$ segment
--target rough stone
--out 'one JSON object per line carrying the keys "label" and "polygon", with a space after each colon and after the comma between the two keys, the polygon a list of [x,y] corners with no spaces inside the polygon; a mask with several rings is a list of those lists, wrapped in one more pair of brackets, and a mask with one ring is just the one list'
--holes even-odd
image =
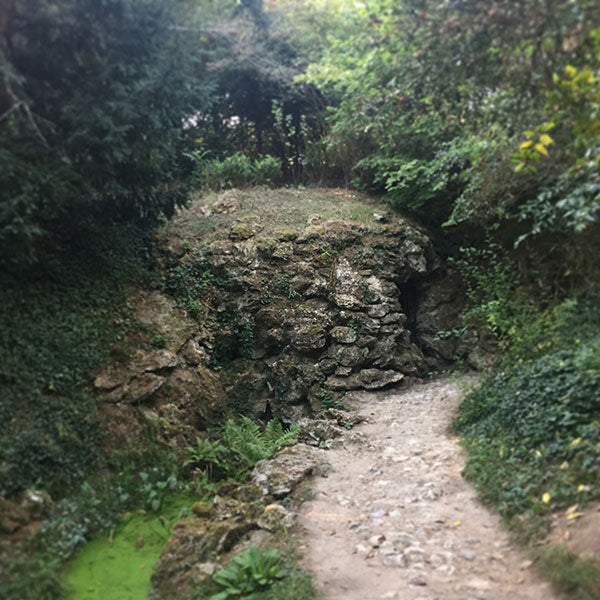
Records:
{"label": "rough stone", "polygon": [[231,549],[242,536],[257,526],[255,522],[232,519],[214,522],[203,519],[186,519],[178,522],[173,526],[171,536],[155,566],[152,577],[152,589],[151,596],[165,600],[177,600],[190,594],[194,589],[207,581],[215,568],[213,561],[214,557]]}
{"label": "rough stone", "polygon": [[330,346],[327,353],[327,357],[334,361],[335,364],[344,367],[355,367],[363,363],[366,357],[369,354],[369,350],[365,348],[362,349],[354,345],[335,345]]}
{"label": "rough stone", "polygon": [[301,321],[295,324],[290,336],[291,342],[294,348],[300,352],[309,352],[324,348],[326,344],[326,331],[320,323],[313,321]]}
{"label": "rough stone", "polygon": [[280,504],[271,504],[266,506],[262,514],[259,518],[257,523],[260,528],[274,533],[283,532],[291,528],[294,524],[295,519],[293,513],[290,512]]}
{"label": "rough stone", "polygon": [[367,310],[368,315],[373,318],[381,318],[385,316],[389,313],[389,306],[385,304],[374,304],[376,305],[369,306]]}
{"label": "rough stone", "polygon": [[152,373],[142,373],[133,377],[127,386],[123,390],[123,396],[119,399],[133,404],[137,404],[146,401],[164,385],[166,378]]}
{"label": "rough stone", "polygon": [[[0,497],[0,533],[5,534],[13,534],[19,530],[23,530],[43,517],[52,504],[50,496],[45,491],[29,490],[24,490],[17,498],[13,500],[6,498]],[[32,529],[29,534],[36,533]]]}
{"label": "rough stone", "polygon": [[337,368],[336,366],[334,373],[338,376],[346,377],[350,375],[352,371],[352,367],[342,366],[338,366]]}
{"label": "rough stone", "polygon": [[262,228],[258,221],[246,221],[244,222],[239,222],[231,226],[230,233],[229,235],[230,239],[235,241],[246,240],[255,236]]}
{"label": "rough stone", "polygon": [[192,511],[196,517],[204,519],[208,519],[212,516],[213,512],[213,505],[209,503],[205,502],[195,502],[192,507]]}
{"label": "rough stone", "polygon": [[254,467],[251,477],[251,481],[262,489],[264,493],[278,499],[282,498],[290,494],[305,479],[325,468],[326,462],[326,455],[324,451],[304,444],[299,444],[282,450],[272,459],[259,461]]}
{"label": "rough stone", "polygon": [[129,369],[135,372],[153,372],[172,369],[178,365],[178,360],[176,355],[167,349],[160,349],[151,351],[139,351],[130,364]]}
{"label": "rough stone", "polygon": [[357,333],[355,329],[349,327],[339,326],[335,326],[330,332],[331,338],[336,342],[344,344],[354,344],[357,340]]}
{"label": "rough stone", "polygon": [[294,254],[294,247],[292,243],[288,242],[284,242],[276,245],[271,254],[272,257],[287,261],[291,259]]}
{"label": "rough stone", "polygon": [[382,324],[386,325],[391,324],[395,324],[402,325],[406,322],[407,318],[405,314],[399,313],[391,313],[384,316],[381,320]]}
{"label": "rough stone", "polygon": [[391,370],[369,369],[364,369],[359,372],[352,375],[346,378],[335,376],[331,376],[326,379],[325,386],[330,389],[340,391],[360,389],[379,389],[395,383],[401,382],[404,378],[404,374]]}

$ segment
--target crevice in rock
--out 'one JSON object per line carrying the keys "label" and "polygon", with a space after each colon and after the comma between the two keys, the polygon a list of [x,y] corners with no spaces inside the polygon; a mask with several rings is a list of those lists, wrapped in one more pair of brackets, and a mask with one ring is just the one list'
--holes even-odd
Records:
{"label": "crevice in rock", "polygon": [[421,342],[418,333],[418,315],[419,303],[421,295],[421,290],[417,281],[413,280],[410,280],[398,285],[400,293],[400,301],[403,311],[407,318],[404,325],[405,329],[409,331],[410,335],[410,341],[414,343],[423,350]]}

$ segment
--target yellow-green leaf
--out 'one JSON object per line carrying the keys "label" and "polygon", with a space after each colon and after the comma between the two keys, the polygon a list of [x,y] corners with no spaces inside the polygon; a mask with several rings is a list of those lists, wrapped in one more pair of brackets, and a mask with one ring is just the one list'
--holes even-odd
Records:
{"label": "yellow-green leaf", "polygon": [[571,446],[575,446],[581,443],[584,440],[580,437],[573,439],[571,443],[570,444]]}
{"label": "yellow-green leaf", "polygon": [[566,519],[569,520],[571,520],[582,517],[584,513],[579,512],[575,512],[567,515]]}
{"label": "yellow-green leaf", "polygon": [[551,495],[547,492],[542,495],[542,502],[546,504],[548,504],[549,503],[551,499]]}
{"label": "yellow-green leaf", "polygon": [[577,69],[574,67],[570,65],[565,66],[565,70],[568,76],[572,78],[574,78],[577,73]]}
{"label": "yellow-green leaf", "polygon": [[547,134],[541,134],[539,140],[540,138],[540,142],[545,146],[547,146],[553,143],[553,139]]}
{"label": "yellow-green leaf", "polygon": [[524,142],[520,145],[520,149],[524,149],[529,147],[534,143],[530,140]]}
{"label": "yellow-green leaf", "polygon": [[539,153],[544,155],[547,156],[548,156],[548,152],[544,146],[540,143],[536,143],[534,147]]}

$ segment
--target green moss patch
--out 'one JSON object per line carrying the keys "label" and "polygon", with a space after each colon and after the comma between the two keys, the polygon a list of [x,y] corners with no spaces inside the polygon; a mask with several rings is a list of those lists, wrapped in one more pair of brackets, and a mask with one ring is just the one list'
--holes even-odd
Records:
{"label": "green moss patch", "polygon": [[193,500],[184,495],[175,495],[166,501],[160,515],[156,513],[129,513],[115,529],[91,541],[83,549],[66,567],[64,573],[64,580],[69,592],[67,600],[145,600],[150,588],[150,581],[154,565],[169,537],[172,524],[191,509]]}

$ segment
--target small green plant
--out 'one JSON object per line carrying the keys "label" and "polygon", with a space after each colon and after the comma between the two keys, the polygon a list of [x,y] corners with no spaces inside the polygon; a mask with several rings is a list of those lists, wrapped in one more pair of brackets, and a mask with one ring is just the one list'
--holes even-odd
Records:
{"label": "small green plant", "polygon": [[177,489],[178,485],[177,477],[173,474],[169,475],[165,480],[161,479],[153,481],[149,473],[145,472],[140,472],[139,476],[142,482],[141,491],[143,495],[146,508],[155,512],[159,511],[167,494]]}
{"label": "small green plant", "polygon": [[204,313],[204,307],[200,301],[196,300],[192,300],[186,304],[186,308],[189,316],[196,320],[200,319]]}
{"label": "small green plant", "polygon": [[297,440],[300,430],[299,425],[293,425],[286,432],[278,420],[274,419],[268,422],[262,433],[257,424],[247,417],[242,417],[238,424],[230,418],[226,423],[223,435],[223,440],[226,447],[247,465],[252,466],[261,459],[268,458],[277,452],[281,447],[294,444]]}
{"label": "small green plant", "polygon": [[577,558],[567,547],[560,545],[554,545],[542,551],[538,567],[539,571],[549,578],[556,588],[567,595],[565,597],[581,600],[600,600],[600,564],[594,560]]}
{"label": "small green plant", "polygon": [[162,349],[166,347],[169,341],[169,336],[166,334],[156,334],[153,339],[152,346],[157,349]]}
{"label": "small green plant", "polygon": [[239,352],[241,357],[246,358],[252,358],[255,347],[255,336],[254,338],[255,325],[254,320],[250,317],[241,322],[234,330],[239,346]]}
{"label": "small green plant", "polygon": [[321,400],[321,409],[324,411],[329,409],[333,409],[347,411],[348,409],[340,398],[336,397],[332,391],[324,389],[322,389],[319,395]]}
{"label": "small green plant", "polygon": [[213,580],[224,589],[210,596],[208,600],[226,600],[232,597],[244,597],[267,588],[286,575],[280,566],[281,556],[277,549],[263,550],[253,544],[249,550],[234,556],[231,562],[225,567],[214,573]]}
{"label": "small green plant", "polygon": [[274,419],[268,422],[263,432],[251,418],[243,416],[237,423],[232,419],[227,420],[223,429],[221,440],[211,441],[205,438],[196,438],[196,445],[187,447],[188,456],[184,463],[185,466],[194,465],[201,469],[203,478],[199,485],[205,486],[216,480],[226,478],[237,481],[243,479],[250,468],[260,460],[270,457],[284,446],[294,444],[297,440],[301,428],[296,425],[291,426],[286,432],[280,422]]}
{"label": "small green plant", "polygon": [[282,275],[275,282],[275,288],[277,292],[285,296],[290,300],[298,299],[302,297],[302,295],[296,291],[293,287],[289,277]]}
{"label": "small green plant", "polygon": [[347,321],[346,326],[354,330],[355,331],[357,331],[360,326],[360,319],[353,317]]}
{"label": "small green plant", "polygon": [[211,441],[205,438],[196,437],[196,446],[191,446],[185,447],[188,453],[188,457],[184,462],[184,466],[193,465],[199,465],[204,471],[208,480],[212,480],[213,475],[213,471],[215,467],[226,469],[227,463],[226,457],[227,449],[220,441]]}

